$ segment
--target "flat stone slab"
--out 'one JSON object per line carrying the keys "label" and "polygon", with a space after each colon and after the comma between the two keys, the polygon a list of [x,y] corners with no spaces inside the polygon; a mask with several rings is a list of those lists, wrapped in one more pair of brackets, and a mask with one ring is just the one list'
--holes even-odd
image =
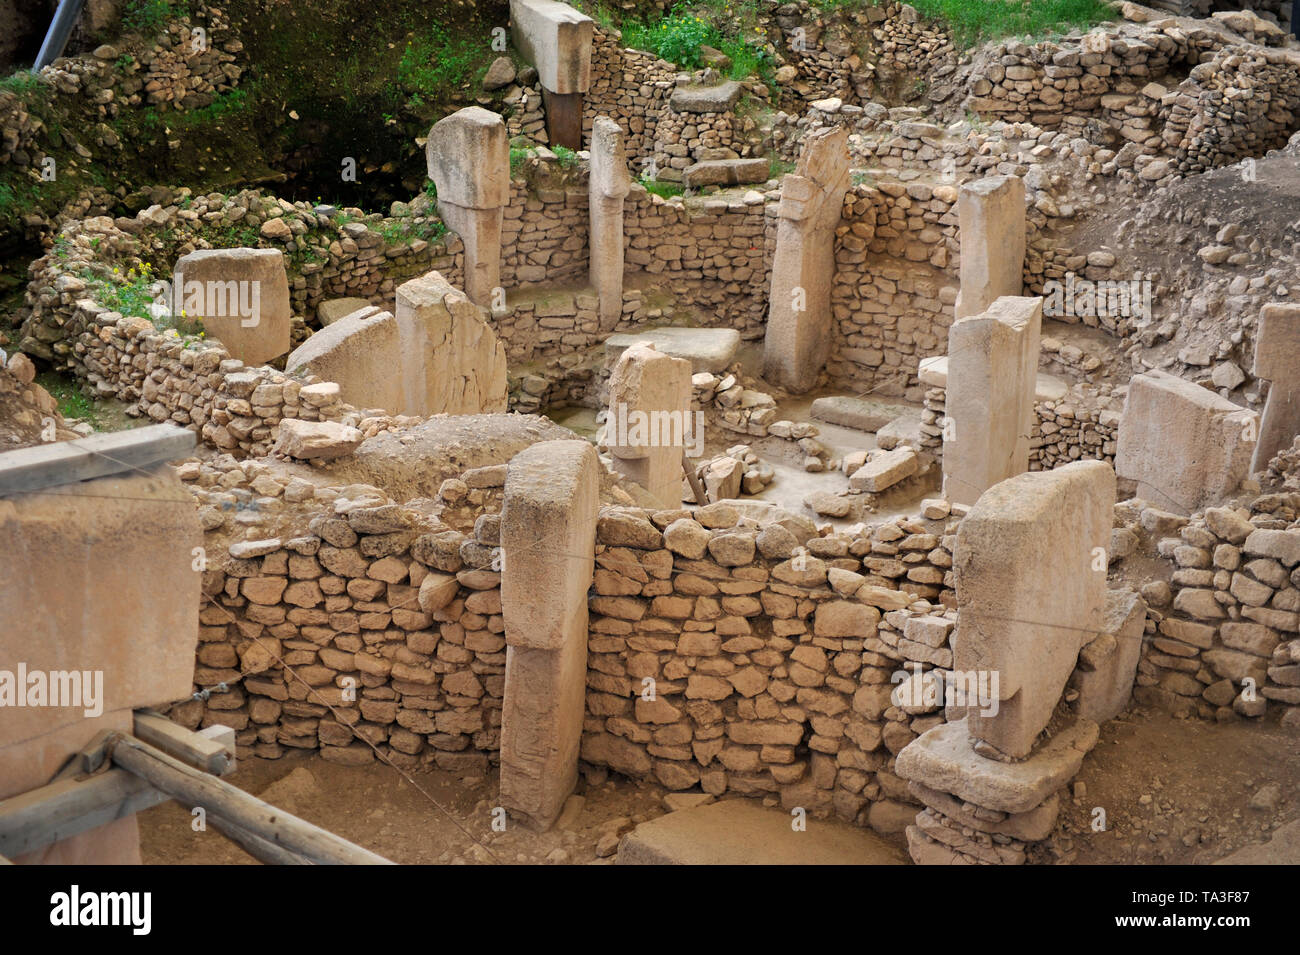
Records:
{"label": "flat stone slab", "polygon": [[878,448],[889,450],[902,446],[908,446],[919,449],[922,444],[921,418],[913,412],[894,419],[879,428],[876,432],[876,443]]}
{"label": "flat stone slab", "polygon": [[724,186],[764,183],[771,177],[771,164],[767,158],[748,158],[742,159],[708,160],[698,162],[686,168],[683,172],[683,184],[689,188],[698,188],[711,185]]}
{"label": "flat stone slab", "polygon": [[869,433],[873,433],[898,418],[910,415],[916,417],[916,410],[908,406],[874,399],[851,396],[826,396],[814,400],[810,409],[810,416],[829,423]]}
{"label": "flat stone slab", "polygon": [[1077,775],[1085,755],[1097,744],[1099,729],[1096,723],[1082,719],[1060,732],[1025,761],[1006,763],[985,758],[972,749],[965,719],[936,726],[906,746],[897,754],[896,775],[986,808],[1012,813],[1023,813],[1035,808]]}
{"label": "flat stone slab", "polygon": [[741,87],[738,81],[728,81],[712,86],[682,86],[675,88],[670,98],[670,107],[677,112],[700,113],[726,112],[734,107],[741,93]]}
{"label": "flat stone slab", "polygon": [[744,799],[730,799],[692,809],[673,812],[635,827],[620,843],[616,863],[620,865],[896,865],[907,863],[903,852],[870,831],[835,820],[806,819],[806,832],[793,831],[791,813]]}
{"label": "flat stone slab", "polygon": [[881,492],[897,484],[916,473],[919,467],[919,459],[916,451],[906,446],[878,453],[850,476],[849,481],[850,489],[875,493]]}
{"label": "flat stone slab", "polygon": [[[944,355],[921,359],[919,364],[918,377],[921,382],[934,387],[947,388],[948,368],[948,356]],[[1057,401],[1066,397],[1069,389],[1067,383],[1059,377],[1040,371],[1037,375],[1035,401]]]}
{"label": "flat stone slab", "polygon": [[705,371],[715,373],[723,372],[734,360],[740,344],[740,333],[734,329],[665,327],[629,333],[621,333],[610,336],[605,343],[606,364],[612,367],[626,348],[638,342],[647,341],[652,342],[656,350],[671,357],[689,360],[692,365],[692,374]]}

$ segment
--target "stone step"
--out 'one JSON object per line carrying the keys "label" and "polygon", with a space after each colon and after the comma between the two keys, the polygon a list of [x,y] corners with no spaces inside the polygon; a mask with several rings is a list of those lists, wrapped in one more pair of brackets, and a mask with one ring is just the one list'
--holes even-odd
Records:
{"label": "stone step", "polygon": [[813,401],[810,410],[811,417],[833,424],[873,434],[893,420],[906,416],[917,417],[917,410],[906,405],[869,398],[842,395],[820,397]]}

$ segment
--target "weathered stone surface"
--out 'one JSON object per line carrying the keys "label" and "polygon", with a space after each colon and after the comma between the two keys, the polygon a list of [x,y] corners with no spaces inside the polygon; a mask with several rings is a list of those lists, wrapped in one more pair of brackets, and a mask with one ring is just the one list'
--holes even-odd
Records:
{"label": "weathered stone surface", "polygon": [[1072,684],[1079,694],[1075,706],[1078,715],[1100,724],[1118,716],[1128,705],[1141,652],[1146,611],[1145,601],[1131,589],[1107,590],[1103,624],[1103,636],[1110,638],[1094,657],[1087,652],[1098,639],[1086,644],[1081,655],[1080,666],[1072,676]]}
{"label": "weathered stone surface", "polygon": [[741,95],[742,89],[739,82],[730,80],[714,85],[676,86],[670,98],[670,108],[678,112],[691,113],[722,113],[730,111],[735,105]]}
{"label": "weathered stone surface", "polygon": [[539,79],[545,90],[560,94],[585,93],[590,86],[592,45],[594,21],[567,4],[550,0],[511,0],[510,6],[512,42],[525,59],[537,69]]}
{"label": "weathered stone surface", "polygon": [[689,188],[700,188],[706,186],[718,186],[723,187],[766,182],[770,175],[771,163],[767,158],[706,160],[692,164],[683,171],[683,184]]}
{"label": "weathered stone surface", "polygon": [[400,338],[396,321],[392,314],[372,307],[352,314],[317,332],[291,353],[286,361],[286,370],[294,374],[313,375],[339,384],[341,399],[359,407],[380,408],[398,414],[403,405],[401,374],[394,374],[395,368],[400,368]]}
{"label": "weathered stone surface", "polygon": [[650,342],[657,351],[669,356],[690,361],[693,373],[707,372],[722,373],[732,364],[740,345],[740,333],[734,329],[666,327],[612,335],[605,342],[605,361],[611,367],[627,348],[640,342]]}
{"label": "weathered stone surface", "polygon": [[593,575],[600,465],[594,447],[582,440],[542,442],[519,453],[510,462],[501,517],[501,539],[504,555],[500,595],[508,645],[501,735],[501,804],[541,829],[548,828],[559,814],[576,781],[586,689],[588,590]]}
{"label": "weathered stone surface", "polygon": [[1002,297],[993,302],[987,311],[958,320],[949,331],[948,385],[943,448],[944,495],[953,502],[972,505],[987,488],[1028,469],[1030,438],[1035,420],[1034,403],[1043,299],[1030,297]]}
{"label": "weathered stone surface", "polygon": [[644,487],[665,508],[681,502],[683,449],[691,443],[691,367],[688,362],[658,352],[652,344],[643,342],[631,346],[622,353],[611,374],[609,388],[609,415],[606,428],[606,443],[613,457],[615,470]]}
{"label": "weathered stone surface", "polygon": [[834,253],[835,231],[841,218],[844,195],[849,183],[850,158],[847,147],[847,127],[837,126],[820,129],[805,137],[796,172],[784,176],[771,278],[769,315],[764,344],[764,375],[769,381],[798,394],[812,389],[829,355],[831,318],[830,296],[835,272]]}
{"label": "weathered stone surface", "polygon": [[820,397],[813,401],[809,411],[812,418],[864,432],[873,433],[899,417],[915,416],[916,412],[907,406],[871,398],[842,395]]}
{"label": "weathered stone surface", "polygon": [[1210,504],[1217,503],[1235,491],[1247,476],[1259,426],[1259,415],[1185,379],[1154,369],[1131,380],[1118,433],[1115,467],[1119,477],[1138,481],[1136,495],[1172,512],[1188,514]]}
{"label": "weathered stone surface", "polygon": [[402,400],[399,411],[408,415],[469,414],[507,411],[508,402],[506,348],[487,324],[484,313],[461,292],[455,289],[435,270],[396,288],[396,319]]}
{"label": "weathered stone surface", "polygon": [[955,316],[957,320],[984,312],[1001,296],[1021,296],[1023,288],[1023,267],[1026,247],[1025,180],[1011,176],[997,176],[963,184],[959,192],[958,203],[961,243],[961,287],[955,307]]}
{"label": "weathered stone surface", "polygon": [[276,453],[304,460],[316,459],[327,460],[345,456],[354,452],[363,440],[363,434],[358,429],[335,422],[310,422],[297,419],[285,419],[278,426],[277,439],[274,449]]}
{"label": "weathered stone surface", "polygon": [[1084,757],[1096,744],[1099,734],[1098,725],[1083,719],[1057,733],[1028,759],[1017,762],[1002,762],[984,758],[973,750],[965,719],[937,726],[918,737],[898,754],[895,772],[900,777],[986,808],[1009,813],[1026,813],[1038,807],[1078,773]]}
{"label": "weathered stone surface", "polygon": [[181,257],[176,264],[173,277],[173,310],[178,313],[184,309],[187,322],[201,321],[207,337],[220,340],[232,356],[250,365],[260,365],[289,351],[292,314],[287,274],[282,253],[274,249],[232,248],[199,250]]}
{"label": "weathered stone surface", "polygon": [[986,490],[959,527],[954,556],[958,613],[954,665],[957,670],[998,672],[1000,705],[996,714],[986,715],[968,708],[966,726],[972,735],[1012,758],[1027,756],[1050,717],[1075,666],[1081,646],[1102,632],[1106,585],[1104,560],[1097,570],[1095,550],[1108,544],[1116,489],[1114,474],[1106,463],[1092,461],[1071,463],[1051,471],[1025,473]]}
{"label": "weathered stone surface", "polygon": [[914,449],[905,447],[877,453],[849,477],[849,485],[851,489],[876,493],[881,492],[899,483],[917,472],[919,465],[918,454]]}
{"label": "weathered stone surface", "polygon": [[1264,470],[1273,456],[1289,447],[1300,430],[1300,304],[1269,304],[1262,308],[1259,318],[1252,373],[1257,377],[1271,380],[1271,384],[1260,425],[1259,439],[1254,450],[1251,469],[1256,472]]}

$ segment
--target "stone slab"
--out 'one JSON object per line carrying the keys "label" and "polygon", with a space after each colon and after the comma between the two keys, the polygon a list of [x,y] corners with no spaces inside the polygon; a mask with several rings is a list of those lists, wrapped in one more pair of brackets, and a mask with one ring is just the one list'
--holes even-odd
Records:
{"label": "stone slab", "polygon": [[[173,277],[174,311],[186,310],[185,321],[201,320],[208,338],[219,340],[233,356],[249,365],[260,365],[290,351],[292,311],[287,274],[283,254],[275,249],[234,248],[202,250],[189,253],[177,261]],[[191,283],[201,283],[203,308],[197,308]]]}
{"label": "stone slab", "polygon": [[933,727],[903,748],[898,754],[895,771],[898,776],[983,807],[1009,813],[1026,813],[1042,804],[1078,774],[1084,757],[1096,744],[1100,734],[1097,724],[1083,719],[1060,731],[1028,759],[1017,762],[1001,762],[982,757],[973,750],[965,719]]}
{"label": "stone slab", "polygon": [[813,401],[809,413],[812,418],[845,427],[873,434],[891,422],[901,417],[917,417],[916,409],[904,405],[868,398],[843,395],[819,397]]}
{"label": "stone slab", "polygon": [[612,335],[605,341],[605,358],[607,366],[612,366],[629,346],[642,341],[651,342],[657,351],[672,357],[690,360],[693,373],[706,372],[717,374],[723,372],[733,363],[740,344],[740,333],[733,329],[664,327]]}
{"label": "stone slab", "polygon": [[594,21],[569,5],[553,0],[510,0],[511,40],[524,59],[537,69],[540,82],[544,89],[557,94],[576,94],[586,92],[590,85]]}
{"label": "stone slab", "polygon": [[729,799],[699,807],[670,813],[635,827],[620,843],[616,864],[625,865],[905,865],[905,857],[898,848],[870,831],[835,820],[806,819],[806,831],[794,831],[791,813],[744,799]]}
{"label": "stone slab", "polygon": [[675,87],[670,97],[669,107],[677,112],[696,113],[715,113],[726,112],[734,108],[742,92],[740,83],[736,81],[726,81],[719,84],[708,86],[696,85]]}

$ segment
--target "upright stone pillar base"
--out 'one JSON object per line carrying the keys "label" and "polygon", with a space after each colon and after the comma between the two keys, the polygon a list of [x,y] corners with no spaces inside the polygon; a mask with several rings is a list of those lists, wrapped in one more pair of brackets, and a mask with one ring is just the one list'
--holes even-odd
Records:
{"label": "upright stone pillar base", "polygon": [[1263,412],[1259,435],[1251,466],[1252,473],[1266,470],[1269,462],[1278,452],[1290,448],[1300,429],[1300,306],[1292,304],[1265,305],[1260,314],[1252,372],[1256,377],[1270,380],[1271,384]]}
{"label": "upright stone pillar base", "polygon": [[543,830],[551,827],[576,783],[585,699],[587,628],[587,593],[593,577],[596,524],[599,505],[599,459],[593,446],[582,439],[537,443],[518,454],[509,462],[501,520],[503,559],[501,594],[507,649],[501,744],[501,805],[531,826]]}
{"label": "upright stone pillar base", "polygon": [[593,122],[589,182],[589,216],[590,280],[597,294],[600,330],[612,333],[621,319],[624,260],[624,200],[631,188],[631,178],[628,171],[622,130],[611,118],[600,116]]}

